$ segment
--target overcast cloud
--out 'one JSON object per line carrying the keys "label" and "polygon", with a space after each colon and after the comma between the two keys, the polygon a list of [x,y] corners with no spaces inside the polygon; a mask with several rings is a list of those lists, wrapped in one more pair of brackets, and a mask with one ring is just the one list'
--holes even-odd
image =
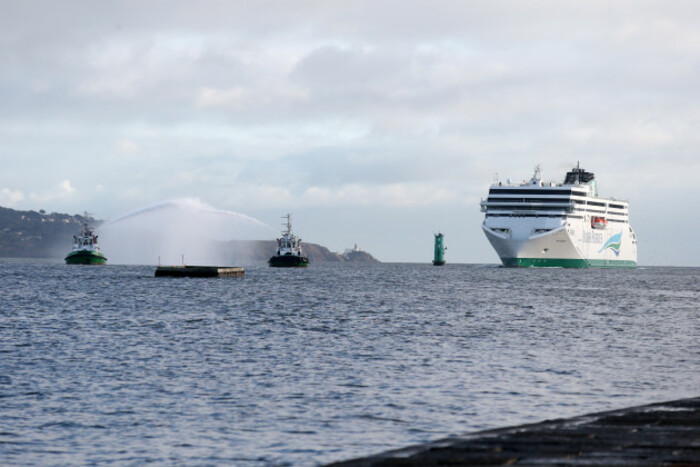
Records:
{"label": "overcast cloud", "polygon": [[299,235],[339,251],[356,243],[384,261],[430,261],[432,254],[432,231],[443,230],[449,247],[447,260],[453,262],[498,262],[481,231],[479,205],[496,173],[502,178],[528,179],[536,162],[542,164],[545,177],[560,180],[575,162],[596,173],[602,194],[631,200],[631,225],[638,231],[640,264],[700,265],[700,252],[694,234],[700,227],[697,211],[700,134],[700,4],[696,2],[602,1],[571,2],[547,1],[438,2],[360,1],[346,2],[122,1],[4,2],[0,22],[0,206],[74,213],[87,210],[104,220],[168,199],[193,197],[221,209],[237,211],[276,226],[285,213],[292,212]]}

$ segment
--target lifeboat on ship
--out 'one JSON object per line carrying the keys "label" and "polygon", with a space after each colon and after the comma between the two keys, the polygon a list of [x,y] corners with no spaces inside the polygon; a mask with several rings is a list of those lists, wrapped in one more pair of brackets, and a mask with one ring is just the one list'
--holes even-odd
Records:
{"label": "lifeboat on ship", "polygon": [[592,217],[591,220],[591,228],[594,229],[598,229],[603,230],[607,228],[607,220],[603,217]]}

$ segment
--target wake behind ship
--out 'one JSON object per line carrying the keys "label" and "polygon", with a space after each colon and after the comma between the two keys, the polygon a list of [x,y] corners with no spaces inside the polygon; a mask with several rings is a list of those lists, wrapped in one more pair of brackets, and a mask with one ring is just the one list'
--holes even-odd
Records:
{"label": "wake behind ship", "polygon": [[578,268],[599,267],[603,268],[618,267],[632,268],[637,266],[637,240],[629,221],[629,202],[610,198],[599,198],[595,175],[577,166],[567,173],[563,183],[543,182],[539,165],[530,181],[517,185],[498,182],[490,187],[488,198],[481,201],[481,209],[485,214],[482,228],[505,267],[557,267]]}

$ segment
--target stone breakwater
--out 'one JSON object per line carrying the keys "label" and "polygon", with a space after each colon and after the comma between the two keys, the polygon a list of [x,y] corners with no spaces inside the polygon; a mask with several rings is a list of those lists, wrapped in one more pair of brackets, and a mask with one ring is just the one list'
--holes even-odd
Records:
{"label": "stone breakwater", "polygon": [[484,431],[440,440],[422,445],[413,446],[363,458],[331,464],[338,467],[453,465],[548,465],[571,466],[577,465],[656,466],[700,466],[700,397],[692,398],[586,415],[567,419],[549,420],[534,424]]}

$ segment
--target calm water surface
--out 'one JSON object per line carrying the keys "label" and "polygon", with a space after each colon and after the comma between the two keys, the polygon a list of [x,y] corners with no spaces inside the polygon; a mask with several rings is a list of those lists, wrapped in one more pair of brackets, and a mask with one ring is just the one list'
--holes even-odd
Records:
{"label": "calm water surface", "polygon": [[464,265],[433,266],[414,264],[312,266],[302,271],[247,267],[245,279],[189,279],[153,278],[154,267],[115,266],[87,267],[42,261],[0,260],[0,458],[5,465],[129,464],[316,465],[472,431],[698,395],[700,384],[700,268],[643,268],[631,270],[510,269]]}

